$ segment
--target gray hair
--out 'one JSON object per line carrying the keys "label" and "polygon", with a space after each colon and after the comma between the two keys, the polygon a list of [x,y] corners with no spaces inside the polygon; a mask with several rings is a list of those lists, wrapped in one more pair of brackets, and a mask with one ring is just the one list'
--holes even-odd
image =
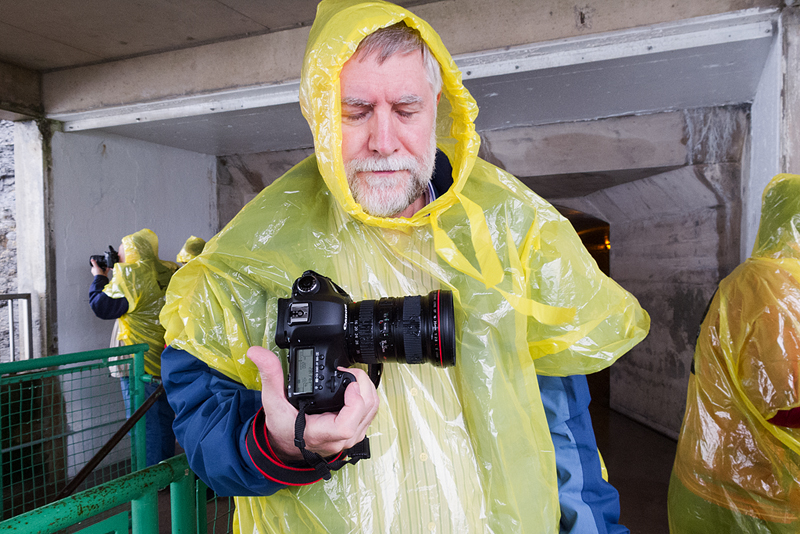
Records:
{"label": "gray hair", "polygon": [[353,57],[361,56],[363,59],[377,53],[376,60],[381,65],[390,57],[396,53],[406,54],[421,51],[427,78],[433,89],[435,96],[439,94],[442,88],[442,78],[440,65],[417,30],[408,26],[403,21],[378,30],[364,38],[360,43]]}

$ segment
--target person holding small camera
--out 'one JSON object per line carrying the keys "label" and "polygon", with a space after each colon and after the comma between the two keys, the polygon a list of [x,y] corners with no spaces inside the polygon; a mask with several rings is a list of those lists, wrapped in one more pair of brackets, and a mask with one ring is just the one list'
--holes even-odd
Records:
{"label": "person holding small camera", "polygon": [[[566,375],[583,375],[606,367],[646,336],[650,320],[635,298],[599,271],[570,224],[554,208],[506,172],[477,157],[480,140],[473,124],[478,107],[461,82],[461,74],[435,31],[415,14],[387,2],[321,1],[311,29],[301,75],[300,105],[314,135],[315,153],[263,190],[173,278],[161,316],[169,345],[162,355],[165,387],[176,414],[174,429],[195,473],[221,495],[236,495],[236,532],[540,532],[621,533],[617,492],[603,480],[594,437],[572,432],[589,404]],[[448,291],[453,297],[456,357],[454,366],[385,362],[379,385],[358,364],[329,374],[326,344],[339,335],[324,336],[319,301],[287,312],[280,302],[298,300],[292,286],[313,293],[309,270],[330,280],[365,310],[364,301]],[[331,391],[347,376],[341,409],[316,414],[287,400],[288,375],[314,370],[307,380],[288,384],[292,392]],[[300,368],[279,348],[279,316],[307,322],[313,328],[288,343]],[[367,344],[381,345],[380,328],[371,336],[352,338],[339,350],[364,351]],[[419,313],[410,312],[394,323],[414,329]],[[353,317],[341,315],[340,332],[351,327]]]}
{"label": "person holding small camera", "polygon": [[[91,272],[94,276],[89,292],[90,306],[99,319],[116,320],[112,342],[112,346],[147,343],[149,348],[145,355],[145,372],[157,378],[161,376],[161,353],[164,347],[164,331],[158,316],[165,302],[165,292],[172,275],[177,269],[177,264],[158,259],[158,239],[155,233],[147,228],[123,238],[116,259],[112,246],[104,258],[95,256],[90,259]],[[165,396],[161,395],[146,414],[146,465],[150,466],[175,455],[175,438],[172,428],[174,414]],[[112,376],[119,378],[128,418],[131,414],[128,364],[111,367]],[[150,382],[145,385],[145,395],[150,396],[158,387],[158,382]],[[114,271],[110,281],[108,276],[110,271]]]}

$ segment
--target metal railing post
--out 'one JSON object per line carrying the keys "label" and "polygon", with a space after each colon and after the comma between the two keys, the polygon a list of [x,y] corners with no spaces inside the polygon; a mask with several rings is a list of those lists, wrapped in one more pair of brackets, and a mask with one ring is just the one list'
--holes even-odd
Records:
{"label": "metal railing post", "polygon": [[[5,513],[4,507],[5,499],[5,485],[0,482],[0,517],[4,517]],[[4,476],[3,465],[5,459],[2,452],[3,449],[0,445],[0,481],[2,481]],[[3,421],[3,404],[4,403],[0,402],[0,421]],[[3,382],[2,375],[0,375],[0,392],[3,388]],[[12,508],[13,511],[13,505]]]}
{"label": "metal railing post", "polygon": [[196,477],[195,492],[196,520],[197,530],[197,534],[207,534],[208,529],[207,520],[207,507],[208,503],[207,494],[208,486],[200,479]]}
{"label": "metal railing post", "polygon": [[196,534],[196,515],[191,513],[187,513],[194,505],[194,485],[195,477],[193,472],[187,468],[184,477],[170,484],[170,497],[172,524],[172,534]]}
{"label": "metal railing post", "polygon": [[16,345],[15,341],[16,335],[16,329],[14,323],[14,313],[13,308],[14,300],[8,300],[9,334],[10,360],[14,360],[16,353]]}
{"label": "metal railing post", "polygon": [[23,354],[25,359],[33,359],[33,343],[32,318],[31,295],[26,293],[24,297],[20,302],[24,304],[24,312],[20,310],[20,331],[28,335],[21,335],[21,343],[22,347],[21,354]]}
{"label": "metal railing post", "polygon": [[[133,376],[129,378],[132,397],[132,411],[135,411],[145,401],[145,385],[143,378],[145,373],[144,368],[144,357],[145,351],[141,349],[134,354],[133,369]],[[146,414],[134,427],[133,434],[132,466],[134,472],[146,468],[146,419],[151,416]]]}

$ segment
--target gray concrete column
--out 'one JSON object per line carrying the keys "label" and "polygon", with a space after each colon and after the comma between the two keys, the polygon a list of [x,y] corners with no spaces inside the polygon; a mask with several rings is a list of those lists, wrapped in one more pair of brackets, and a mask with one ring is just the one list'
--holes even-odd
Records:
{"label": "gray concrete column", "polygon": [[789,7],[782,10],[782,19],[784,31],[784,46],[785,62],[783,92],[783,106],[784,110],[782,127],[783,149],[781,167],[783,172],[800,174],[800,7]]}
{"label": "gray concrete column", "polygon": [[55,263],[51,224],[51,160],[50,145],[53,123],[46,121],[25,121],[15,123],[14,147],[15,151],[16,180],[18,289],[20,293],[31,293],[32,299],[33,356],[38,357],[58,354],[55,319]]}

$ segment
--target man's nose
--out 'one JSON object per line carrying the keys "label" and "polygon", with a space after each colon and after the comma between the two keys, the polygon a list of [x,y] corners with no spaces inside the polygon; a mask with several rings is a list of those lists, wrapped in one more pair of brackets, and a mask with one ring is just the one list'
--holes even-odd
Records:
{"label": "man's nose", "polygon": [[370,126],[369,150],[384,157],[394,154],[400,147],[400,143],[397,129],[397,125],[390,113],[381,112],[377,112],[373,115]]}

